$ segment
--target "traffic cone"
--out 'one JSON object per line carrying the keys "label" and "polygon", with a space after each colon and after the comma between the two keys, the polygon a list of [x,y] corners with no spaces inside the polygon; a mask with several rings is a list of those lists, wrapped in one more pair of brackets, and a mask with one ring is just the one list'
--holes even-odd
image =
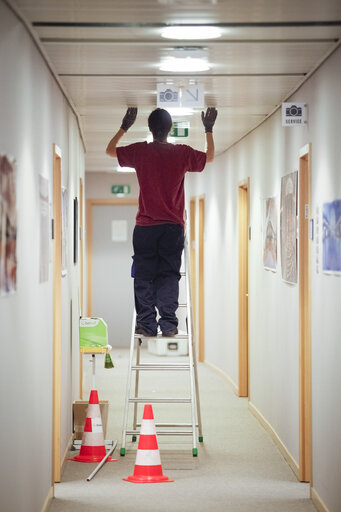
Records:
{"label": "traffic cone", "polygon": [[[87,416],[85,422],[81,448],[79,454],[71,459],[70,460],[82,462],[99,462],[106,456],[106,452],[103,432],[101,416],[98,397],[98,392],[95,390],[91,390],[87,412]],[[108,456],[108,461],[116,460]]]}
{"label": "traffic cone", "polygon": [[124,479],[123,480],[135,483],[146,483],[173,482],[167,476],[163,475],[157,440],[152,406],[146,403],[144,410],[136,459],[134,474]]}

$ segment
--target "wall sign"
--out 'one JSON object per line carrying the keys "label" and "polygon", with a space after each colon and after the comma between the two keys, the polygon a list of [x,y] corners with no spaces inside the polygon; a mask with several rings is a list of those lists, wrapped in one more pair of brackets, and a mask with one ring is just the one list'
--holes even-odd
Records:
{"label": "wall sign", "polygon": [[157,108],[176,108],[180,107],[180,88],[175,86],[162,83],[157,83]]}
{"label": "wall sign", "polygon": [[181,107],[186,108],[205,108],[204,95],[204,88],[202,84],[191,85],[187,87],[176,87],[176,86],[163,83],[159,83],[157,86],[157,107],[162,108],[177,108]]}
{"label": "wall sign", "polygon": [[187,122],[173,122],[173,126],[171,131],[169,135],[172,137],[188,137],[189,129],[189,123]]}
{"label": "wall sign", "polygon": [[205,108],[204,97],[204,89],[202,84],[198,84],[196,85],[192,85],[182,89],[181,100],[181,106],[188,108]]}
{"label": "wall sign", "polygon": [[307,125],[307,104],[303,103],[282,103],[282,125],[287,127],[296,126]]}
{"label": "wall sign", "polygon": [[131,189],[130,185],[112,185],[111,189],[111,193],[115,195],[124,194],[124,195],[129,194],[130,194],[131,190]]}

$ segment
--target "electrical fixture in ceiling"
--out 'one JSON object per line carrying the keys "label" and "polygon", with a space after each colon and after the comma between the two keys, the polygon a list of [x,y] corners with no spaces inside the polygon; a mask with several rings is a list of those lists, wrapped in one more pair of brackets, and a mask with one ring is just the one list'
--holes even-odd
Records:
{"label": "electrical fixture in ceiling", "polygon": [[161,32],[161,36],[167,39],[190,40],[194,40],[215,39],[221,37],[222,34],[218,27],[210,26],[203,26],[199,25],[195,26],[182,26],[173,26],[165,27]]}
{"label": "electrical fixture in ceiling", "polygon": [[183,58],[179,58],[169,57],[161,64],[160,69],[161,71],[178,72],[199,72],[209,70],[210,68],[207,62],[202,59],[198,59],[189,57]]}
{"label": "electrical fixture in ceiling", "polygon": [[178,47],[173,49],[171,53],[166,56],[161,63],[160,70],[172,72],[187,73],[205,71],[210,69],[207,59],[207,50],[200,47]]}

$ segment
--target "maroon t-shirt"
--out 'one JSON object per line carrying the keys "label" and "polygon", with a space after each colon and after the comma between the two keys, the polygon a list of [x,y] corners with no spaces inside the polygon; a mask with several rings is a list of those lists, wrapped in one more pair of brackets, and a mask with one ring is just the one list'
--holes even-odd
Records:
{"label": "maroon t-shirt", "polygon": [[120,167],[135,167],[140,187],[139,206],[136,220],[137,225],[147,226],[168,223],[174,223],[184,225],[184,178],[186,172],[200,172],[204,169],[206,162],[206,153],[195,150],[187,145],[179,144],[161,143],[155,141],[151,143],[141,142],[122,147],[116,149],[118,159]]}

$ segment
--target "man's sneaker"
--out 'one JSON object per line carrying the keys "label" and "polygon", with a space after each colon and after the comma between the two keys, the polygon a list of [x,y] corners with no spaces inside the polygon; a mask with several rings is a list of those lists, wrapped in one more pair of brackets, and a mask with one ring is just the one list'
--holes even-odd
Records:
{"label": "man's sneaker", "polygon": [[144,336],[147,337],[155,337],[157,333],[156,332],[154,333],[148,330],[141,326],[136,326],[135,330],[135,334],[139,334]]}
{"label": "man's sneaker", "polygon": [[165,337],[174,337],[177,333],[178,335],[178,331],[177,327],[173,328],[172,330],[168,331],[162,332],[162,336]]}

